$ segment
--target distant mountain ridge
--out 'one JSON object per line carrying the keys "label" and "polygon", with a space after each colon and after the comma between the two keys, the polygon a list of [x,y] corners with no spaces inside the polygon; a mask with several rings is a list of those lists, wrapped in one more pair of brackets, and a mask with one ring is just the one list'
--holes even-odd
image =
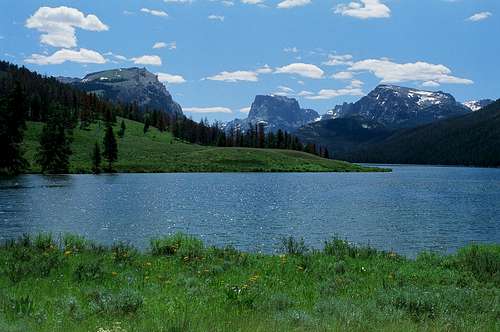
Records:
{"label": "distant mountain ridge", "polygon": [[493,101],[495,100],[487,99],[484,99],[480,100],[476,100],[464,102],[463,105],[468,108],[472,111],[474,112],[479,110],[495,102]]}
{"label": "distant mountain ridge", "polygon": [[296,99],[282,96],[270,95],[257,95],[251,107],[247,118],[234,120],[226,124],[226,131],[231,131],[237,129],[245,131],[259,124],[263,124],[266,128],[266,130],[275,132],[281,130],[290,132],[295,130],[306,124],[314,121],[320,117],[316,111],[309,109],[302,109]]}
{"label": "distant mountain ridge", "polygon": [[396,129],[403,128],[409,128],[439,120],[466,114],[470,112],[470,108],[458,103],[452,95],[441,91],[435,92],[427,91],[393,85],[379,85],[366,96],[354,103],[346,103],[337,106],[322,116],[322,120],[351,117],[358,117],[364,120],[376,121],[388,128]]}
{"label": "distant mountain ridge", "polygon": [[172,115],[182,115],[182,109],[180,105],[174,101],[172,97],[163,84],[159,81],[157,76],[144,68],[133,67],[108,70],[88,74],[82,79],[59,77],[59,81],[70,84],[84,91],[94,93],[104,98],[114,102],[125,103],[137,103],[141,109],[154,109],[163,110]]}

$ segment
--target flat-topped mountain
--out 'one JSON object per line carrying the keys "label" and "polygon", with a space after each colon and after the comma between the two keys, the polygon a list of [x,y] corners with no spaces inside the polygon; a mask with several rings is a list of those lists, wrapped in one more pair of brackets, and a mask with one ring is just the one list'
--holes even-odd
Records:
{"label": "flat-topped mountain", "polygon": [[243,131],[245,131],[258,124],[264,124],[267,130],[272,131],[282,130],[291,132],[306,124],[311,122],[319,118],[319,114],[315,111],[310,109],[302,109],[296,99],[282,96],[270,95],[258,95],[253,102],[249,113],[247,119],[237,119],[228,123],[226,127],[229,131],[238,128]]}
{"label": "flat-topped mountain", "polygon": [[164,110],[168,113],[175,115],[182,115],[182,109],[180,105],[174,101],[172,97],[163,84],[159,81],[157,76],[146,69],[133,67],[109,70],[88,74],[83,79],[65,78],[59,78],[60,82],[69,83],[85,91],[95,93],[105,98],[114,102],[127,103],[137,103],[141,109],[147,108]]}
{"label": "flat-topped mountain", "polygon": [[365,120],[376,121],[388,128],[408,128],[469,113],[471,109],[457,102],[452,95],[441,91],[435,92],[427,91],[392,85],[379,85],[366,96],[362,98],[356,103],[347,103],[337,106],[326,114],[322,119],[329,119],[351,117],[358,117]]}

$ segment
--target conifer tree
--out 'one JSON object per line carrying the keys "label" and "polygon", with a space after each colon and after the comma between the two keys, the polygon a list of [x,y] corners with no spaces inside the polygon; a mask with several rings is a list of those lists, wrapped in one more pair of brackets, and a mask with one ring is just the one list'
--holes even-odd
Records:
{"label": "conifer tree", "polygon": [[68,173],[69,169],[69,160],[72,153],[71,147],[72,137],[71,130],[65,126],[66,122],[64,117],[66,113],[61,107],[61,106],[53,104],[50,108],[47,121],[42,130],[39,142],[40,144],[36,158],[37,163],[40,165],[42,173],[61,174]]}
{"label": "conifer tree", "polygon": [[92,161],[92,172],[95,174],[99,174],[101,171],[101,150],[99,145],[98,142],[96,142],[93,149],[91,157]]}
{"label": "conifer tree", "polygon": [[104,149],[103,151],[103,155],[107,162],[108,162],[108,166],[107,171],[112,173],[113,169],[112,164],[117,161],[118,157],[118,149],[116,140],[111,123],[107,123],[106,130],[103,142]]}
{"label": "conifer tree", "polygon": [[121,138],[123,138],[125,133],[126,127],[124,120],[121,121],[120,130],[118,132],[118,136]]}
{"label": "conifer tree", "polygon": [[144,126],[143,130],[144,134],[148,132],[146,131],[148,131],[150,126],[150,122],[149,117],[146,117],[145,121],[144,122]]}
{"label": "conifer tree", "polygon": [[21,144],[23,140],[26,127],[25,121],[27,114],[27,107],[25,98],[25,94],[19,82],[17,82],[11,92],[4,98],[0,102],[0,173],[9,174],[17,174],[27,167],[28,165],[22,154]]}

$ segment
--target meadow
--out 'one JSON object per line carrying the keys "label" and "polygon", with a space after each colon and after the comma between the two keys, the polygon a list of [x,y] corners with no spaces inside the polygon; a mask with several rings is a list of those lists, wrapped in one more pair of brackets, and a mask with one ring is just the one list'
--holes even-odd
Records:
{"label": "meadow", "polygon": [[181,234],[151,240],[150,250],[141,253],[126,243],[103,246],[75,235],[53,237],[47,233],[5,242],[0,248],[0,331],[97,331],[101,332],[146,331],[413,331],[500,331],[500,245],[470,245],[449,256],[423,252],[415,259],[408,259],[393,252],[384,252],[363,246],[356,246],[338,238],[326,241],[322,250],[311,250],[302,241],[291,238],[282,240],[280,253],[273,255],[241,252],[230,247],[223,248],[207,247],[199,239]]}
{"label": "meadow", "polygon": [[[348,172],[385,171],[378,168],[371,168],[340,161],[326,159],[302,152],[289,150],[242,148],[229,148],[202,146],[183,142],[174,138],[170,132],[162,132],[152,127],[144,134],[143,124],[133,121],[119,118],[114,128],[115,135],[119,130],[119,125],[123,119],[127,127],[123,138],[117,138],[118,144],[118,162],[113,166],[117,172],[155,173],[160,172]],[[102,143],[104,135],[105,127],[101,120],[84,129],[75,128],[73,132],[72,155],[70,161],[70,173],[91,173],[91,153],[95,142]],[[43,123],[29,122],[23,145],[25,158],[30,162],[28,173],[39,173],[40,169],[36,162],[36,153],[39,145],[38,140],[42,130]]]}

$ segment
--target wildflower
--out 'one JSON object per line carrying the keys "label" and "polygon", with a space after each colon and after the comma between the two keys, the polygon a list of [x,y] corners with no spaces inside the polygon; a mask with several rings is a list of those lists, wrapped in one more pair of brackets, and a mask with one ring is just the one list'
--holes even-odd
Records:
{"label": "wildflower", "polygon": [[114,276],[114,277],[118,275],[118,273],[114,271],[112,272],[112,276]]}
{"label": "wildflower", "polygon": [[68,256],[72,254],[72,251],[68,250],[63,253],[65,254],[63,255]]}
{"label": "wildflower", "polygon": [[151,262],[146,262],[145,266],[146,265],[148,267],[152,266]]}
{"label": "wildflower", "polygon": [[362,272],[366,272],[366,268],[362,266],[361,269]]}

